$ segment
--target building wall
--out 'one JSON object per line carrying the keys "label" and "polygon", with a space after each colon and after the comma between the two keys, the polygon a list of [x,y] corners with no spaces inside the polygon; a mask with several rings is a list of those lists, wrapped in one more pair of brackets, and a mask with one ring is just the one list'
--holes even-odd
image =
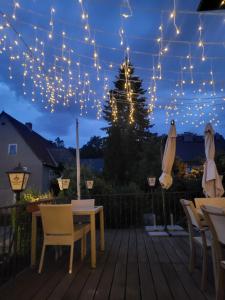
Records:
{"label": "building wall", "polygon": [[[43,191],[43,183],[42,179],[43,173],[43,168],[42,163],[36,156],[17,131],[3,115],[0,119],[0,206],[9,205],[13,203],[14,198],[10,188],[9,182],[7,177],[6,172],[12,169],[17,166],[19,162],[24,166],[31,172],[27,187],[27,188],[31,188],[41,192]],[[17,155],[8,155],[8,144],[17,144]]]}
{"label": "building wall", "polygon": [[42,183],[42,188],[43,186],[42,192],[46,192],[50,191],[50,184],[52,179],[57,177],[56,176],[54,170],[54,169],[47,166],[43,166],[43,170]]}

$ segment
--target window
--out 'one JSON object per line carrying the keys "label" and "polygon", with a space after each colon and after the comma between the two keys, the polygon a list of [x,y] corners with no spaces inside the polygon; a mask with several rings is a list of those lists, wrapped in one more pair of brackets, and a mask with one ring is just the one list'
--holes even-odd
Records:
{"label": "window", "polygon": [[17,153],[17,144],[9,144],[8,147],[8,154],[11,155],[16,155]]}

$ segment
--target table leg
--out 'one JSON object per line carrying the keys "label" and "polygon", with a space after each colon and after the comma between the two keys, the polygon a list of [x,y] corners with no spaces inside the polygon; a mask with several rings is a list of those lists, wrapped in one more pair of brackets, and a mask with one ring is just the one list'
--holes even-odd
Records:
{"label": "table leg", "polygon": [[104,212],[103,208],[100,212],[100,250],[103,251],[104,251],[105,247],[104,232]]}
{"label": "table leg", "polygon": [[37,230],[37,220],[36,216],[32,213],[32,223],[31,240],[31,267],[34,267],[36,263],[36,246]]}
{"label": "table leg", "polygon": [[91,230],[91,266],[92,268],[96,268],[96,229],[95,218],[95,214],[91,214],[90,218]]}

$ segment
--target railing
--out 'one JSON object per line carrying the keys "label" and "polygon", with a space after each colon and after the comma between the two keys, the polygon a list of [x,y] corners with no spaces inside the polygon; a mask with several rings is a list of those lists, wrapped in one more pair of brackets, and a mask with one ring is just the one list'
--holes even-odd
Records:
{"label": "railing", "polygon": [[[31,213],[32,207],[28,204],[18,204],[16,205],[0,208],[0,284],[11,278],[30,264],[31,223]],[[145,225],[151,225],[152,219],[157,224],[163,224],[162,205],[162,196],[161,192],[152,192],[154,193],[132,194],[120,194],[98,195],[92,195],[96,200],[96,205],[104,205],[105,225],[106,228],[118,228],[139,227]],[[168,224],[170,224],[171,215],[172,215],[174,224],[182,224],[184,217],[182,209],[179,203],[179,199],[183,198],[190,199],[201,196],[201,193],[175,192],[165,192],[165,198]],[[42,233],[41,220],[38,221],[37,244],[37,254],[40,254],[42,243]],[[69,203],[70,199],[55,199],[46,200],[51,203]]]}
{"label": "railing", "polygon": [[[96,205],[104,205],[105,221],[105,228],[121,228],[138,227],[146,225],[155,225],[164,224],[162,205],[162,194],[160,190],[159,192],[136,194],[120,194],[98,195],[93,195],[96,201]],[[179,202],[180,199],[193,199],[196,197],[203,197],[202,192],[188,192],[165,192],[165,199],[167,218],[167,224],[171,224],[171,220],[175,224],[183,224],[184,220],[184,214],[181,206]]]}

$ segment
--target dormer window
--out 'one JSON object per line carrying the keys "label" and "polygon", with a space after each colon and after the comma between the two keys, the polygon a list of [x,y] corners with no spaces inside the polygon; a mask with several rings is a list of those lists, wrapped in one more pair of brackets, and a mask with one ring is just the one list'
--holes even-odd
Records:
{"label": "dormer window", "polygon": [[9,144],[8,147],[8,155],[16,155],[17,153],[17,144]]}

